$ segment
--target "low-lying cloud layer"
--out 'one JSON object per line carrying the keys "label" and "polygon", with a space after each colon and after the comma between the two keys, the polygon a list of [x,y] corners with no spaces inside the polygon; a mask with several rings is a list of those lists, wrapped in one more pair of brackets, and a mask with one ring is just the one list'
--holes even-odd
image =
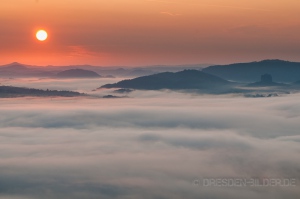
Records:
{"label": "low-lying cloud layer", "polygon": [[[7,199],[64,198],[68,199],[95,198],[223,198],[298,198],[300,178],[299,159],[300,146],[299,119],[300,115],[299,94],[288,95],[283,97],[254,99],[241,97],[194,95],[171,92],[135,92],[128,98],[117,99],[65,98],[31,98],[1,99],[0,132],[0,198]],[[296,186],[280,187],[219,187],[196,185],[193,181],[204,178],[263,178],[296,179]]]}

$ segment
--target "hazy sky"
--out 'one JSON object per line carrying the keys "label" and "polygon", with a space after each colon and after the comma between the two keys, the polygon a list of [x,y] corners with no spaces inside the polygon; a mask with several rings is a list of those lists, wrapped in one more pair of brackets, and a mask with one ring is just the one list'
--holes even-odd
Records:
{"label": "hazy sky", "polygon": [[[173,0],[25,0],[1,0],[0,5],[0,64],[16,61],[31,64],[47,65],[78,64],[109,65],[138,65],[163,64],[223,63],[258,60],[269,58],[274,58],[300,61],[300,36],[300,0]],[[35,32],[41,28],[47,30],[50,38],[45,42],[38,42],[35,37]]]}

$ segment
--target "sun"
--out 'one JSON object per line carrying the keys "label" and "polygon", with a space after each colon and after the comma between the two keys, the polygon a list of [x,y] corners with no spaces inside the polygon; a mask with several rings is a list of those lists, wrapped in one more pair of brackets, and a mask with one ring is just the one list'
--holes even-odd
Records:
{"label": "sun", "polygon": [[45,41],[47,39],[48,35],[46,31],[44,30],[39,30],[38,32],[37,30],[36,37],[39,41]]}

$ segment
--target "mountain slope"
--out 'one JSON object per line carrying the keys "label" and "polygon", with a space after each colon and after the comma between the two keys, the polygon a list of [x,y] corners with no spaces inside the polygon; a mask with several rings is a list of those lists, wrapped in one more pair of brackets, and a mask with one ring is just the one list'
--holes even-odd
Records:
{"label": "mountain slope", "polygon": [[134,79],[128,80],[124,80],[114,84],[107,84],[100,87],[102,88],[124,88],[139,89],[148,90],[171,89],[209,89],[226,86],[230,84],[230,82],[218,77],[196,70],[184,70],[176,73],[168,72],[160,73],[152,75],[139,77]]}
{"label": "mountain slope", "polygon": [[256,81],[258,77],[262,74],[266,74],[267,73],[273,76],[274,81],[279,82],[294,82],[300,79],[300,63],[296,62],[291,62],[279,60],[263,60],[265,61],[246,63],[240,63],[225,65],[221,65],[211,66],[203,69],[202,71],[210,74],[215,75],[228,80],[244,82],[252,82]]}

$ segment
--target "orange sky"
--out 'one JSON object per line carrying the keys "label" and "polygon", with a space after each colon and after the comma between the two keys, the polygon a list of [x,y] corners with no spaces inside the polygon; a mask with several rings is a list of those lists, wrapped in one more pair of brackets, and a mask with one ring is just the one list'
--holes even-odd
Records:
{"label": "orange sky", "polygon": [[[0,64],[3,64],[16,61],[28,64],[47,65],[85,64],[100,65],[139,65],[162,64],[225,63],[258,60],[272,58],[300,61],[300,0],[178,0],[62,0],[1,0],[0,5]],[[35,31],[41,28],[47,30],[50,38],[45,42],[38,42],[35,38]]]}

